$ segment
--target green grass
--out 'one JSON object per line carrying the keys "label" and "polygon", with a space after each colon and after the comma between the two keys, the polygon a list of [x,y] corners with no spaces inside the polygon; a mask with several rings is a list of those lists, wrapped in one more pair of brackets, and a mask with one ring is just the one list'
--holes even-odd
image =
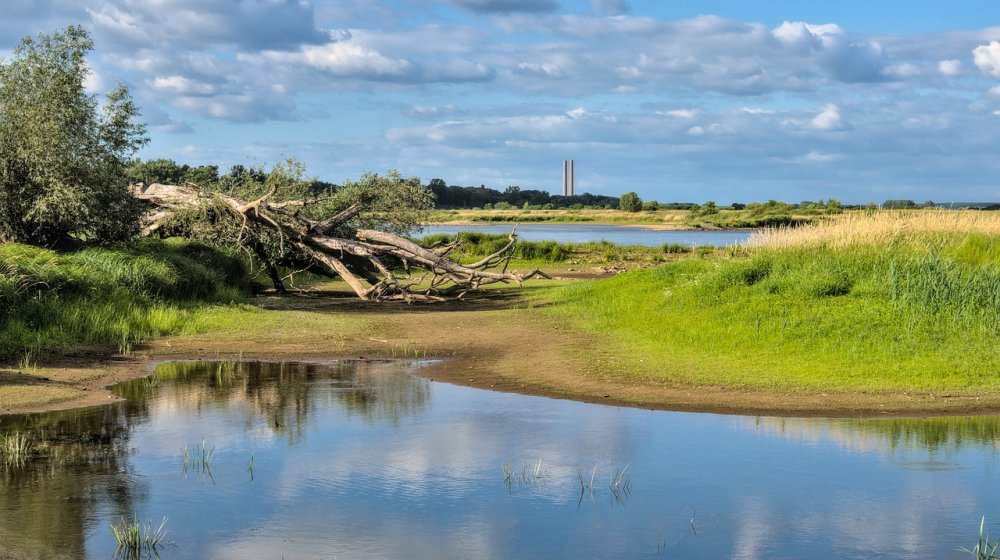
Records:
{"label": "green grass", "polygon": [[145,240],[134,245],[117,248],[90,248],[68,253],[59,253],[38,247],[15,244],[0,244],[0,359],[30,361],[43,352],[72,352],[84,347],[129,352],[134,344],[150,337],[187,329],[199,309],[209,304],[227,304],[244,300],[249,291],[249,276],[243,259],[202,244],[172,240]]}
{"label": "green grass", "polygon": [[765,390],[922,391],[980,391],[1000,389],[1000,289],[1000,239],[971,235],[950,237],[934,245],[904,240],[888,245],[860,245],[835,249],[825,246],[754,249],[748,256],[729,259],[686,259],[654,269],[624,274],[609,280],[559,288],[541,296],[557,304],[548,311],[573,321],[579,328],[608,335],[610,342],[604,365],[621,376],[684,384],[723,386]]}
{"label": "green grass", "polygon": [[129,521],[121,517],[120,523],[111,523],[112,534],[117,544],[115,558],[150,558],[159,557],[158,550],[163,544],[166,536],[165,525],[167,521],[165,517],[159,525],[154,527],[151,520],[143,524],[136,519]]}

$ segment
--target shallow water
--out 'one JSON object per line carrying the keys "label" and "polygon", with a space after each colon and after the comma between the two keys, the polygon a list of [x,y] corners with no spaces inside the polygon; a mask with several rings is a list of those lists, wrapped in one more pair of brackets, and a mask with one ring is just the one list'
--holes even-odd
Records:
{"label": "shallow water", "polygon": [[[109,558],[115,547],[108,524],[122,517],[166,521],[169,545],[160,550],[162,558],[966,558],[957,548],[974,544],[980,516],[1000,522],[995,494],[998,418],[874,420],[788,419],[647,411],[485,391],[437,383],[410,375],[416,363],[346,361],[326,364],[178,363],[161,365],[151,379],[128,382],[114,389],[128,401],[90,410],[0,418],[0,432],[30,432],[43,452],[23,465],[0,465],[0,548],[19,558]],[[204,469],[198,462],[202,440],[214,453]],[[193,458],[185,469],[181,447]],[[624,469],[616,489],[610,480]]]}
{"label": "shallow water", "polygon": [[[524,224],[516,226],[519,239],[531,241],[551,240],[569,243],[596,242],[605,240],[618,245],[658,246],[669,243],[696,246],[704,245],[719,246],[726,246],[744,242],[750,237],[750,230],[699,231],[695,230],[658,230],[627,226],[572,224]],[[423,231],[415,235],[450,234],[471,231],[498,234],[509,234],[515,226],[511,224],[497,225],[479,224],[466,226],[425,226]]]}

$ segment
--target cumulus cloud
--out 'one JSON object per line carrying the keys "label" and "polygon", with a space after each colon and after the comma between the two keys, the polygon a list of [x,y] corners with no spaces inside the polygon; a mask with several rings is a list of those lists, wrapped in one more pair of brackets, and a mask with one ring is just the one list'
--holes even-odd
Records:
{"label": "cumulus cloud", "polygon": [[511,13],[522,12],[535,13],[554,12],[559,6],[555,0],[451,0],[451,3],[468,11],[481,14],[490,13]]}
{"label": "cumulus cloud", "polygon": [[818,130],[844,130],[848,127],[841,117],[839,107],[834,104],[827,104],[822,107],[820,111],[810,122],[811,126]]}
{"label": "cumulus cloud", "polygon": [[1000,42],[992,40],[989,44],[976,47],[973,51],[973,61],[983,74],[989,75],[993,77],[1000,78]]}
{"label": "cumulus cloud", "polygon": [[948,60],[942,60],[938,62],[938,69],[939,73],[947,77],[956,77],[961,75],[965,72],[962,63],[959,59],[950,59]]}
{"label": "cumulus cloud", "polygon": [[129,0],[109,0],[101,3],[99,8],[87,10],[96,33],[106,41],[126,46],[180,44],[187,48],[221,45],[233,45],[243,50],[258,50],[290,47],[305,43],[320,43],[328,40],[328,34],[317,27],[311,3],[294,0],[252,0],[233,3],[229,0],[160,0],[148,3]]}

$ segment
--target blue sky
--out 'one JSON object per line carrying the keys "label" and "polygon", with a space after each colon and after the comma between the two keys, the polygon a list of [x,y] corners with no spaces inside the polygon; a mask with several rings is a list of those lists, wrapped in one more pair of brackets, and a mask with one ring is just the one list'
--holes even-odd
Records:
{"label": "blue sky", "polygon": [[95,0],[5,0],[0,21],[0,55],[7,57],[21,36],[79,23],[91,31],[96,43],[89,88],[100,93],[120,79],[129,85],[142,107],[152,140],[141,157],[166,157],[193,164],[273,163],[290,156],[300,158],[317,177],[334,182],[392,168],[428,180],[439,176],[450,184],[535,188],[559,192],[562,159],[575,159],[577,190],[616,195],[628,190],[662,201],[812,200],[833,197],[852,204],[896,198],[943,201],[1000,201],[1000,5],[994,0],[968,0],[958,3],[887,0],[867,2],[616,0]]}

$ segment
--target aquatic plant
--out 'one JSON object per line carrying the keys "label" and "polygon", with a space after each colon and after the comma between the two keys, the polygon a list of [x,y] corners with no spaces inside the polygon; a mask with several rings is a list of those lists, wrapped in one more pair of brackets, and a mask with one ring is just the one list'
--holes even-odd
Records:
{"label": "aquatic plant", "polygon": [[630,463],[621,469],[613,469],[611,473],[609,484],[609,488],[614,498],[617,502],[622,503],[630,497],[631,489],[631,479],[628,473]]}
{"label": "aquatic plant", "polygon": [[187,446],[181,447],[182,461],[182,468],[184,473],[193,468],[205,473],[211,474],[211,462],[214,454],[215,446],[210,449],[207,447],[206,440],[202,437],[199,450],[199,455],[192,457]]}
{"label": "aquatic plant", "polygon": [[254,480],[255,470],[255,463],[253,454],[251,454],[247,468],[249,473],[251,482],[255,481]]}
{"label": "aquatic plant", "polygon": [[0,450],[3,456],[5,464],[9,466],[16,465],[16,466],[23,465],[33,448],[33,444],[26,434],[16,433],[4,436]]}
{"label": "aquatic plant", "polygon": [[975,560],[998,560],[1000,558],[997,554],[998,549],[1000,549],[1000,541],[991,541],[988,533],[984,533],[985,523],[985,516],[983,516],[980,523],[978,540],[975,546],[971,549],[962,547],[958,550],[969,553]]}
{"label": "aquatic plant", "polygon": [[142,524],[135,518],[129,521],[122,517],[119,524],[112,522],[110,526],[115,540],[117,544],[115,552],[115,558],[137,559],[144,557],[158,557],[158,549],[163,545],[166,534],[165,525],[167,521],[166,516],[162,519],[160,524],[154,528],[151,519]]}

